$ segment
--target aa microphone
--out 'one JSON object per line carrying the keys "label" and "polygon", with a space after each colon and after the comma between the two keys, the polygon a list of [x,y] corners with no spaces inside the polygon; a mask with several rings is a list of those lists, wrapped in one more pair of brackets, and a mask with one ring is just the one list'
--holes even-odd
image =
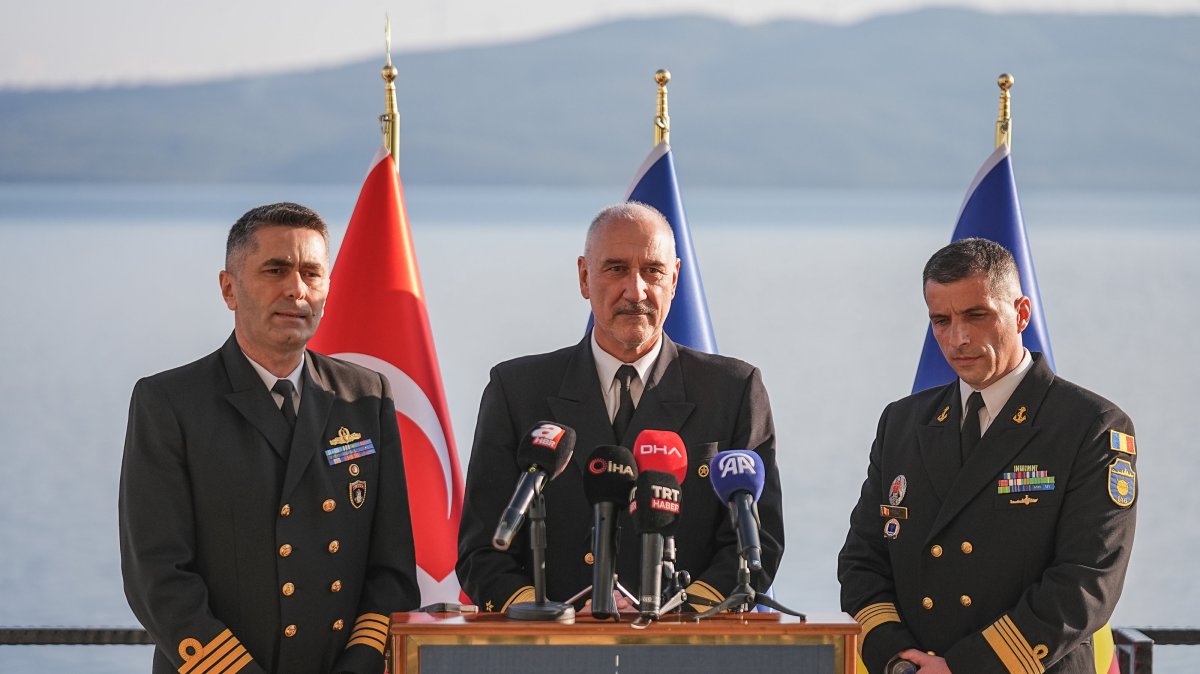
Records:
{"label": "aa microphone", "polygon": [[513,538],[521,526],[532,500],[541,490],[546,482],[558,476],[569,462],[572,456],[576,435],[574,430],[564,425],[540,420],[524,437],[516,452],[517,465],[524,471],[509,503],[502,515],[495,531],[492,543],[497,550],[508,550]]}
{"label": "aa microphone", "polygon": [[592,602],[591,609],[593,616],[600,619],[607,619],[617,613],[613,601],[614,578],[617,550],[617,519],[619,511],[629,506],[638,473],[634,457],[628,448],[612,445],[604,445],[596,448],[589,457],[586,470],[583,475],[585,493],[593,508],[592,550],[593,558]]}
{"label": "aa microphone", "polygon": [[639,591],[639,611],[643,617],[657,618],[661,602],[664,549],[664,535],[672,535],[680,510],[681,492],[679,482],[671,473],[651,470],[640,472],[637,479],[634,516],[636,527],[641,536],[641,573]]}
{"label": "aa microphone", "polygon": [[737,533],[739,555],[743,557],[752,571],[762,570],[761,547],[755,502],[761,497],[766,475],[765,467],[757,452],[739,449],[722,451],[716,454],[710,462],[710,479],[714,489],[721,500],[729,504],[732,522]]}
{"label": "aa microphone", "polygon": [[687,470],[687,455],[685,446],[679,435],[675,432],[659,430],[643,430],[638,435],[634,443],[633,452],[639,471],[658,471],[672,474],[678,483],[682,483],[686,478]]}

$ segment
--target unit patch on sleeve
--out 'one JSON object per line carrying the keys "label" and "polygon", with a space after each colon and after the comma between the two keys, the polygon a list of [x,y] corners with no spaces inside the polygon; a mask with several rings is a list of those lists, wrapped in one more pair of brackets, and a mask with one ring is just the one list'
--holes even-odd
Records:
{"label": "unit patch on sleeve", "polygon": [[1130,461],[1118,458],[1109,467],[1109,476],[1108,489],[1110,497],[1115,504],[1121,507],[1128,507],[1133,504],[1136,497],[1136,474]]}

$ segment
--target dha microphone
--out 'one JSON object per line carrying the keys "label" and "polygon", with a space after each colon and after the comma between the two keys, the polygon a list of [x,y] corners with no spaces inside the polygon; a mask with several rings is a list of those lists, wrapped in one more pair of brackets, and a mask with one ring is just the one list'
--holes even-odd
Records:
{"label": "dha microphone", "polygon": [[627,448],[613,445],[604,445],[596,447],[589,457],[586,471],[583,475],[585,493],[594,510],[592,537],[593,571],[592,594],[592,615],[600,619],[606,619],[617,614],[613,599],[614,578],[617,549],[617,527],[618,507],[623,509],[629,505],[638,472],[632,453]]}
{"label": "dha microphone", "polygon": [[633,447],[633,453],[640,471],[658,471],[672,474],[677,482],[681,483],[685,480],[687,472],[687,455],[685,446],[679,435],[675,432],[659,430],[643,430],[638,434]]}
{"label": "dha microphone", "polygon": [[726,450],[716,454],[710,462],[710,480],[718,496],[729,505],[732,523],[737,533],[739,555],[745,559],[750,570],[757,571],[762,570],[761,547],[756,502],[761,497],[766,475],[765,466],[757,453],[747,450]]}
{"label": "dha microphone", "polygon": [[639,610],[642,617],[656,619],[661,605],[662,580],[663,572],[664,535],[672,535],[679,515],[681,491],[678,480],[670,473],[652,470],[641,472],[636,481],[634,520],[642,539],[641,552],[641,574],[639,590]]}
{"label": "dha microphone", "polygon": [[573,429],[564,425],[546,421],[539,421],[522,440],[516,452],[517,465],[524,471],[509,503],[502,515],[495,531],[492,543],[497,550],[507,550],[522,524],[531,502],[541,490],[546,482],[558,476],[569,462],[572,456],[576,435]]}

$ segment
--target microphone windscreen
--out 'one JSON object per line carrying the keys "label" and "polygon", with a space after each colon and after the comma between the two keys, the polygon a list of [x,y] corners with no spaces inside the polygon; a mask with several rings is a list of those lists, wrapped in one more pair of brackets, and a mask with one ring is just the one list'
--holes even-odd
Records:
{"label": "microphone windscreen", "polygon": [[638,533],[671,533],[680,512],[681,492],[679,482],[672,474],[658,471],[643,471],[637,476],[634,517]]}
{"label": "microphone windscreen", "polygon": [[751,494],[756,503],[760,498],[765,480],[765,466],[758,454],[749,450],[736,449],[723,451],[716,454],[710,462],[710,480],[715,491],[723,502],[729,502],[737,492],[746,492]]}
{"label": "microphone windscreen", "polygon": [[683,482],[687,473],[687,455],[685,445],[677,433],[669,431],[647,429],[640,432],[634,442],[633,453],[640,471],[657,471],[673,474],[679,484]]}
{"label": "microphone windscreen", "polygon": [[576,435],[572,428],[555,422],[538,421],[524,437],[516,452],[516,458],[519,469],[526,471],[536,467],[550,474],[550,479],[557,477],[569,462],[572,456]]}
{"label": "microphone windscreen", "polygon": [[614,445],[602,445],[595,448],[589,456],[585,472],[583,474],[584,487],[589,503],[593,505],[604,502],[616,503],[623,508],[630,503],[631,493],[637,480],[638,470],[632,454],[628,448]]}

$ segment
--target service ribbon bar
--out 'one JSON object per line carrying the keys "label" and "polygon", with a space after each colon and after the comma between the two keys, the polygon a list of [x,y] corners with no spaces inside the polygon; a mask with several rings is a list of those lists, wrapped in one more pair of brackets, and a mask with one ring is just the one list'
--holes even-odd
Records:
{"label": "service ribbon bar", "polygon": [[997,494],[1003,494],[1042,491],[1051,491],[1055,489],[1055,477],[1044,470],[1038,470],[1037,465],[1016,465],[1013,472],[1006,472],[1001,474],[1001,478],[998,482]]}
{"label": "service ribbon bar", "polygon": [[365,439],[341,447],[337,447],[325,450],[325,454],[329,465],[336,465],[348,461],[356,459],[376,453],[376,450],[371,439]]}

